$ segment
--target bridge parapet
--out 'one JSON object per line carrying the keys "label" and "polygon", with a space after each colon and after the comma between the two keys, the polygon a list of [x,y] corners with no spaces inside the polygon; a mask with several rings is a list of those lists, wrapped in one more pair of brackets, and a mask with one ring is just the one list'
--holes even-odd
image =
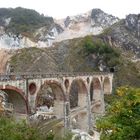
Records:
{"label": "bridge parapet", "polygon": [[47,78],[54,78],[65,77],[69,77],[84,76],[92,76],[97,75],[95,76],[106,75],[113,75],[112,73],[104,72],[75,72],[69,73],[71,72],[67,73],[63,73],[59,72],[60,73],[16,73],[4,74],[0,74],[0,81],[4,81],[15,80],[32,79],[36,79]]}

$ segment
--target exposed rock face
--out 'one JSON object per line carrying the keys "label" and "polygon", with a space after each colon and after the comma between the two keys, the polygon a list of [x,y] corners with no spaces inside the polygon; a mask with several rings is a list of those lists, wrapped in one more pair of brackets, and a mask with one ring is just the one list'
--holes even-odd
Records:
{"label": "exposed rock face", "polygon": [[[22,8],[17,8],[15,9],[0,9],[1,13],[0,18],[0,48],[20,48],[37,46],[38,47],[48,47],[52,46],[53,42],[59,42],[63,40],[76,38],[81,37],[92,34],[95,35],[101,33],[102,31],[116,22],[120,20],[119,19],[110,15],[109,15],[98,9],[93,9],[93,10],[83,14],[70,17],[69,16],[65,19],[59,20],[54,21],[53,18],[40,15],[35,11]],[[26,22],[23,24],[18,21],[23,20],[19,17],[22,16],[27,17],[27,19],[23,19],[28,21],[31,27],[32,24],[31,19],[34,20],[33,29],[30,29],[30,33],[28,33],[28,31],[24,32],[23,28],[27,28]],[[12,27],[12,22],[14,21],[18,26]],[[30,14],[37,17],[35,18],[29,17]],[[17,12],[21,12],[23,14],[19,15],[18,16]],[[38,26],[38,28],[35,27]],[[26,12],[27,14],[24,13]],[[17,30],[15,29],[18,28]],[[22,32],[23,29],[23,34]]]}
{"label": "exposed rock face", "polygon": [[109,28],[110,29],[105,30],[103,36],[108,39],[111,44],[112,41],[112,45],[116,46],[117,47],[123,48],[123,49],[128,51],[128,50],[132,51],[135,55],[134,58],[140,58],[140,22],[139,15],[133,15],[135,14],[131,15],[133,14],[127,16],[127,17]]}
{"label": "exposed rock face", "polygon": [[83,14],[69,17],[69,16],[65,19],[60,20],[56,21],[59,24],[63,27],[64,31],[65,32],[63,32],[57,36],[55,41],[61,41],[66,39],[70,39],[74,38],[83,37],[87,35],[96,35],[102,33],[103,30],[109,27],[116,22],[120,21],[119,20],[119,19],[111,15],[109,15],[105,13],[99,9],[93,9],[93,10]]}
{"label": "exposed rock face", "polygon": [[119,19],[113,16],[103,12],[102,10],[98,9],[93,9],[91,13],[91,23],[92,27],[101,27],[102,29],[102,30],[106,28],[111,26],[113,24],[119,21]]}
{"label": "exposed rock face", "polygon": [[43,15],[41,15],[37,12],[33,10],[19,7],[14,9],[10,8],[0,8],[0,48],[20,48],[37,46],[38,47],[47,47],[53,44],[52,43],[52,42],[58,34],[62,32],[63,30],[59,25],[55,24],[53,18],[51,17],[46,17]]}
{"label": "exposed rock face", "polygon": [[34,34],[35,38],[36,38],[38,43],[37,46],[40,47],[50,47],[54,41],[56,37],[57,36],[61,33],[63,32],[63,28],[59,25],[54,23],[55,24],[51,24],[53,25],[49,28],[49,30],[45,27],[39,28]]}
{"label": "exposed rock face", "polygon": [[20,48],[18,49],[28,47],[33,47],[37,46],[37,43],[30,40],[30,38],[23,36],[19,35],[21,36],[17,36],[13,34],[8,34],[4,33],[4,34],[0,36],[0,48],[15,49]]}
{"label": "exposed rock face", "polygon": [[132,14],[131,14],[127,16],[125,20],[125,25],[127,29],[133,33],[135,34],[133,35],[136,35],[138,37],[140,30],[140,15]]}
{"label": "exposed rock face", "polygon": [[8,33],[8,34],[5,32],[3,27],[0,27],[0,48],[11,49],[16,49],[32,47],[47,47],[51,46],[55,38],[56,35],[57,37],[59,33],[63,31],[64,30],[57,25],[55,28],[55,26],[49,29],[49,32],[46,27],[43,27],[37,30],[34,34],[33,38],[28,37],[20,34],[21,35],[16,35],[12,33]]}

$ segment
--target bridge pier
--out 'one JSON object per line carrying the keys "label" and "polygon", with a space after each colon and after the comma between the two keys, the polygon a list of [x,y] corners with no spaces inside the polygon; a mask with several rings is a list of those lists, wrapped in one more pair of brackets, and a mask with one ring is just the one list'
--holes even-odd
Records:
{"label": "bridge pier", "polygon": [[94,114],[91,113],[91,107],[90,94],[90,84],[88,83],[87,87],[88,91],[87,96],[87,107],[88,121],[88,125],[87,132],[92,129],[94,124],[95,124],[94,119]]}
{"label": "bridge pier", "polygon": [[101,108],[100,113],[103,114],[105,113],[105,108],[104,95],[103,86],[103,82],[101,85],[101,92],[100,96],[101,102]]}
{"label": "bridge pier", "polygon": [[70,116],[70,106],[69,101],[66,101],[64,104],[64,125],[65,129],[70,130],[70,121],[71,123]]}

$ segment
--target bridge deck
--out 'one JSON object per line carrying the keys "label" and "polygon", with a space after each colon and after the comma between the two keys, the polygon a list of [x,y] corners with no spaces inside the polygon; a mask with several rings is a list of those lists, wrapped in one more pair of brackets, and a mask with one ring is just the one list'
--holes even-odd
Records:
{"label": "bridge deck", "polygon": [[58,77],[56,78],[63,77],[70,77],[83,76],[87,76],[102,75],[106,75],[111,74],[113,73],[103,72],[74,72],[70,73],[12,73],[8,74],[10,73],[4,74],[0,73],[0,81],[13,80],[19,80],[26,79],[30,79],[35,78],[33,79],[46,78],[54,78]]}

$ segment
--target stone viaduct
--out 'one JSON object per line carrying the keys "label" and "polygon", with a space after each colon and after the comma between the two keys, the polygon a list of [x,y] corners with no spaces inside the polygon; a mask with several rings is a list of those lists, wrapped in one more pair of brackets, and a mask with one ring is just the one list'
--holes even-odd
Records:
{"label": "stone viaduct", "polygon": [[0,91],[3,91],[8,94],[9,98],[9,102],[13,104],[15,112],[23,114],[31,114],[36,112],[36,110],[39,98],[39,94],[42,89],[46,89],[46,87],[50,87],[54,95],[54,101],[53,110],[56,117],[63,120],[65,128],[71,128],[75,127],[73,123],[75,122],[77,127],[81,129],[88,130],[93,126],[94,122],[94,113],[104,113],[105,109],[104,98],[104,94],[111,94],[112,90],[112,86],[113,74],[111,73],[56,73],[52,74],[44,73],[26,73],[22,74],[0,74]]}

